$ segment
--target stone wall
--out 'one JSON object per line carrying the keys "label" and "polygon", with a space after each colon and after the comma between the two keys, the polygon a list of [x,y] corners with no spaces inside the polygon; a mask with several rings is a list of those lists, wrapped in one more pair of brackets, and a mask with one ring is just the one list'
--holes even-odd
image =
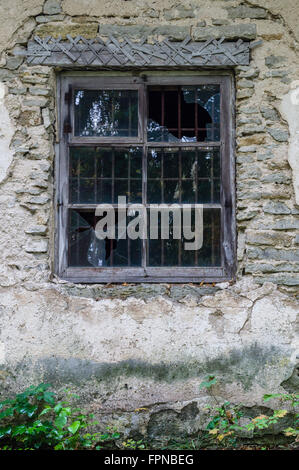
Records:
{"label": "stone wall", "polygon": [[[220,378],[219,397],[243,403],[248,407],[260,404],[263,393],[293,390],[298,387],[296,318],[298,313],[299,257],[299,166],[298,134],[299,92],[298,72],[299,30],[296,21],[299,11],[297,0],[278,1],[196,0],[185,2],[127,0],[12,0],[8,3],[1,1],[2,27],[0,33],[0,207],[1,220],[0,285],[0,375],[1,393],[5,395],[37,381],[52,382],[58,390],[67,385],[78,391],[84,403],[110,421],[115,419],[120,426],[150,435],[167,433],[167,427],[160,426],[164,419],[191,433],[203,426],[206,418],[201,408],[210,398],[198,388],[203,377],[211,372]],[[235,67],[236,95],[236,140],[238,256],[238,270],[236,282],[208,285],[128,285],[124,286],[74,285],[58,279],[53,273],[54,253],[54,161],[56,137],[55,71],[52,67],[27,65],[25,54],[27,41],[34,36],[105,35],[111,31],[115,35],[149,36],[179,40],[190,34],[195,41],[204,41],[210,36],[263,41],[252,50],[250,66]],[[133,411],[141,407],[147,408],[144,412]]]}

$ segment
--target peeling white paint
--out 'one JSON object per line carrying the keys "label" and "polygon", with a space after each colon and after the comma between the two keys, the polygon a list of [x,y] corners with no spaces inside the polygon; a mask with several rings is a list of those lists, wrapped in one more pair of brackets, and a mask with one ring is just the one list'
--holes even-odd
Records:
{"label": "peeling white paint", "polygon": [[0,183],[5,179],[8,170],[13,158],[13,153],[10,148],[10,144],[12,137],[14,133],[14,128],[9,116],[9,114],[4,102],[5,94],[5,85],[0,82]]}
{"label": "peeling white paint", "polygon": [[284,119],[288,122],[290,135],[290,138],[288,154],[288,160],[290,165],[292,169],[293,177],[293,183],[295,194],[296,202],[299,206],[299,79],[291,83],[291,89],[282,99],[280,106],[280,111]]}

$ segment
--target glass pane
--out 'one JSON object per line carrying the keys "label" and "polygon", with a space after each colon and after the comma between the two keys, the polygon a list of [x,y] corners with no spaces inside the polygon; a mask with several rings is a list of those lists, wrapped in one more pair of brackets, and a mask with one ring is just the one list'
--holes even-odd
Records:
{"label": "glass pane", "polygon": [[162,153],[163,161],[163,178],[179,178],[180,174],[179,159],[179,154],[177,150],[172,151],[172,150],[167,151],[167,150]]}
{"label": "glass pane", "polygon": [[142,203],[142,180],[131,180],[130,183],[130,189],[129,194],[130,192],[129,201],[129,202],[140,203]]}
{"label": "glass pane", "polygon": [[149,150],[148,160],[147,177],[150,178],[161,178],[162,176],[162,152],[158,150],[154,149]]}
{"label": "glass pane", "polygon": [[147,203],[215,203],[220,201],[220,152],[218,148],[205,149],[185,148],[154,148],[149,150],[148,154],[147,187]]}
{"label": "glass pane", "polygon": [[189,150],[183,150],[182,153],[182,157],[181,161],[182,167],[182,178],[185,179],[192,178],[193,180],[196,176],[197,166],[197,152],[194,148]]}
{"label": "glass pane", "polygon": [[150,87],[148,92],[149,110],[147,133],[148,141],[161,142],[185,142],[220,141],[220,85],[202,85],[200,86],[181,86]]}
{"label": "glass pane", "polygon": [[[202,246],[198,249],[194,249],[188,250],[185,243],[194,241],[184,229],[184,216],[183,211],[181,217],[181,239],[178,240],[173,238],[173,219],[170,212],[169,225],[169,239],[161,240],[161,215],[158,219],[158,239],[150,239],[150,235],[148,242],[148,265],[153,267],[166,266],[197,267],[213,267],[221,266],[221,209],[203,209],[203,239]],[[191,226],[192,233],[195,233],[195,213],[192,209]]]}
{"label": "glass pane", "polygon": [[150,203],[161,203],[163,198],[162,197],[162,190],[163,184],[161,180],[148,180],[147,185],[147,202]]}
{"label": "glass pane", "polygon": [[133,147],[128,149],[124,148],[120,149],[95,147],[70,147],[70,202],[79,204],[117,203],[119,196],[127,196],[127,202],[137,203],[142,202],[142,152],[140,148]]}
{"label": "glass pane", "polygon": [[212,193],[212,189],[211,180],[209,177],[208,179],[200,180],[198,182],[198,203],[209,203],[213,202]]}
{"label": "glass pane", "polygon": [[197,191],[196,182],[193,180],[182,180],[181,185],[181,192],[182,190],[181,201],[183,203],[196,203],[196,197]]}
{"label": "glass pane", "polygon": [[111,203],[112,201],[112,179],[98,179],[96,183],[97,183],[97,189],[96,187],[97,193],[97,198],[95,203]]}
{"label": "glass pane", "polygon": [[75,90],[74,102],[75,118],[75,135],[85,137],[138,137],[138,90]]}
{"label": "glass pane", "polygon": [[[71,210],[69,216],[69,230],[68,234],[69,246],[69,266],[76,267],[136,267],[141,266],[141,252],[142,240],[119,239],[118,228],[118,214],[115,210],[115,215],[116,237],[112,240],[108,239],[100,240],[96,237],[95,230],[96,225],[100,218],[95,216],[95,211]],[[128,216],[127,223],[131,220]]]}
{"label": "glass pane", "polygon": [[115,164],[115,169],[114,173],[116,178],[127,178],[128,176],[128,172],[130,155],[128,151],[126,153],[122,150],[115,150],[114,154]]}
{"label": "glass pane", "polygon": [[179,202],[180,198],[180,184],[179,180],[169,181],[171,180],[164,180],[163,183],[164,202],[168,204],[175,203]]}

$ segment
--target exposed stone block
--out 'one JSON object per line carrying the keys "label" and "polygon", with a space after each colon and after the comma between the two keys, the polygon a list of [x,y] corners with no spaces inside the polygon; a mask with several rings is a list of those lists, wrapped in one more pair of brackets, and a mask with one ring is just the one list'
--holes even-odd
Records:
{"label": "exposed stone block", "polygon": [[287,142],[289,137],[289,135],[288,131],[276,128],[267,128],[267,131],[276,141],[281,142]]}
{"label": "exposed stone block", "polygon": [[254,95],[254,90],[251,88],[246,88],[244,89],[238,89],[237,92],[237,99],[242,99],[249,98]]}
{"label": "exposed stone block", "polygon": [[240,115],[242,116],[237,119],[237,126],[240,126],[244,124],[256,124],[260,125],[262,124],[262,120],[260,118],[248,117]]}
{"label": "exposed stone block", "polygon": [[259,134],[264,132],[265,131],[265,127],[260,125],[259,127],[258,125],[252,126],[248,125],[244,125],[240,130],[240,135],[245,135],[247,136],[252,135],[256,136],[256,134]]}
{"label": "exposed stone block", "polygon": [[249,136],[243,137],[238,139],[238,145],[242,146],[249,147],[256,145],[260,145],[264,143],[265,141],[265,135],[263,134],[254,134]]}
{"label": "exposed stone block", "polygon": [[299,263],[260,263],[257,262],[253,263],[249,263],[245,265],[245,271],[248,273],[272,273],[291,272],[289,273],[295,272],[299,272]]}
{"label": "exposed stone block", "polygon": [[227,9],[229,17],[233,19],[239,18],[242,19],[263,19],[267,18],[267,12],[265,9],[261,8],[253,8],[245,6],[237,6],[239,7],[235,7],[229,8]]}
{"label": "exposed stone block", "polygon": [[238,152],[246,153],[255,152],[257,151],[257,147],[252,145],[253,146],[241,146],[238,148]]}
{"label": "exposed stone block", "polygon": [[244,88],[254,88],[254,82],[252,80],[242,79],[243,80],[238,80],[237,85],[237,87]]}
{"label": "exposed stone block", "polygon": [[47,88],[31,87],[29,87],[29,93],[33,95],[49,96],[51,94],[51,90]]}
{"label": "exposed stone block", "polygon": [[46,16],[42,15],[38,16],[35,18],[38,24],[39,23],[45,23],[58,21],[62,21],[65,17],[64,15],[60,14],[56,14],[54,15]]}
{"label": "exposed stone block", "polygon": [[61,8],[60,1],[56,0],[46,0],[45,5],[44,3],[43,11],[45,14],[52,15],[58,14],[61,12]]}
{"label": "exposed stone block", "polygon": [[279,120],[279,116],[277,111],[273,108],[263,107],[261,107],[261,111],[262,115],[266,120],[277,121]]}
{"label": "exposed stone block", "polygon": [[262,177],[262,182],[271,183],[284,184],[288,184],[291,182],[291,178],[287,175],[288,174],[275,172],[276,173],[271,173]]}
{"label": "exposed stone block", "polygon": [[255,165],[245,165],[239,169],[239,179],[243,180],[252,179],[260,179],[262,173],[260,169],[260,168]]}
{"label": "exposed stone block", "polygon": [[236,160],[238,164],[251,163],[255,162],[254,161],[254,159],[252,155],[248,154],[240,154],[242,155],[238,155]]}
{"label": "exposed stone block", "polygon": [[237,220],[240,221],[250,220],[256,216],[260,212],[257,210],[246,210],[244,211],[238,211],[237,216]]}
{"label": "exposed stone block", "polygon": [[81,35],[89,39],[96,37],[98,29],[98,23],[82,23],[78,24],[74,23],[68,24],[70,23],[65,24],[60,22],[54,23],[48,23],[40,25],[36,29],[36,34],[41,37],[51,36],[55,38],[61,37],[62,39],[66,39],[68,34],[74,37],[78,35]]}
{"label": "exposed stone block", "polygon": [[273,231],[261,231],[247,230],[246,233],[246,239],[247,243],[255,245],[282,245],[287,247],[291,246],[293,238],[291,235]]}
{"label": "exposed stone block", "polygon": [[18,88],[9,88],[9,93],[17,95],[21,95],[26,93],[27,89],[26,87],[22,87]]}
{"label": "exposed stone block", "polygon": [[251,200],[260,200],[261,198],[261,194],[260,192],[252,191],[254,192],[248,191],[238,191],[238,199],[242,200],[246,199]]}
{"label": "exposed stone block", "polygon": [[34,226],[29,228],[26,230],[25,229],[25,233],[35,235],[44,235],[47,231],[47,226],[39,225],[38,226]]}
{"label": "exposed stone block", "polygon": [[37,197],[32,197],[28,202],[28,203],[33,204],[43,205],[47,203],[49,201],[49,197],[47,196],[35,196]]}
{"label": "exposed stone block", "polygon": [[280,285],[293,286],[298,286],[299,284],[299,277],[297,273],[295,274],[282,274],[278,273],[280,274],[274,274],[270,276],[263,275],[263,276],[254,278],[255,282],[259,283],[260,284],[264,284],[265,281],[273,283]]}
{"label": "exposed stone block", "polygon": [[159,36],[163,36],[167,37],[172,40],[182,40],[190,34],[190,26],[163,25],[158,26],[138,25],[134,25],[120,26],[116,25],[102,24],[99,28],[99,35],[106,37],[110,35],[113,35],[117,37],[126,35],[131,36],[138,37],[154,35]]}
{"label": "exposed stone block", "polygon": [[284,203],[280,202],[271,202],[273,201],[266,203],[263,207],[264,212],[266,213],[282,215],[285,214],[289,214],[292,212],[291,211]]}
{"label": "exposed stone block", "polygon": [[256,25],[248,23],[250,24],[246,24],[228,25],[216,27],[207,27],[203,28],[199,27],[195,27],[192,29],[192,33],[194,40],[199,41],[204,41],[212,37],[219,39],[219,38],[224,37],[231,40],[238,39],[244,39],[251,40],[256,38]]}
{"label": "exposed stone block", "polygon": [[14,75],[12,71],[5,69],[0,69],[0,81],[7,82],[5,81],[10,81],[14,79]]}
{"label": "exposed stone block", "polygon": [[249,106],[247,107],[240,107],[239,109],[239,113],[250,114],[258,114],[260,110],[258,109],[260,108],[256,107]]}
{"label": "exposed stone block", "polygon": [[20,66],[24,60],[24,57],[20,56],[8,56],[6,59],[6,68],[10,70],[15,70],[20,67]]}
{"label": "exposed stone block", "polygon": [[282,219],[274,221],[275,222],[268,222],[267,224],[259,223],[259,228],[267,230],[267,229],[280,230],[295,230],[299,229],[299,220],[295,219],[286,218],[282,218]]}
{"label": "exposed stone block", "polygon": [[236,68],[239,73],[239,77],[242,78],[249,78],[253,79],[258,77],[260,72],[259,69],[258,69],[251,67],[244,66],[240,66]]}
{"label": "exposed stone block", "polygon": [[48,241],[46,240],[41,240],[37,241],[33,241],[30,243],[25,247],[25,251],[28,253],[46,253],[48,250]]}
{"label": "exposed stone block", "polygon": [[248,247],[247,252],[248,258],[253,259],[261,259],[259,260],[267,259],[271,259],[277,261],[282,261],[299,262],[299,250],[297,249],[286,250],[282,249],[266,248]]}
{"label": "exposed stone block", "polygon": [[265,65],[270,68],[277,67],[281,66],[286,60],[286,58],[282,56],[278,56],[270,55],[272,56],[267,56],[265,59]]}
{"label": "exposed stone block", "polygon": [[222,18],[218,19],[212,19],[212,24],[216,26],[220,26],[229,24],[229,20],[227,19]]}
{"label": "exposed stone block", "polygon": [[46,98],[41,97],[37,98],[28,98],[24,99],[24,103],[23,101],[24,106],[33,107],[44,107],[47,105],[48,101],[48,99]]}

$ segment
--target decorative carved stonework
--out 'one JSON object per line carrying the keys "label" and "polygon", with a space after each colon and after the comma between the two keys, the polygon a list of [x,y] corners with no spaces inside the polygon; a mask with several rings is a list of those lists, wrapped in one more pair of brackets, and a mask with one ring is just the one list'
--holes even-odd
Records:
{"label": "decorative carved stonework", "polygon": [[93,39],[87,39],[81,36],[74,38],[68,35],[67,40],[57,39],[50,36],[43,38],[36,36],[28,43],[27,60],[31,65],[39,64],[59,66],[73,65],[78,66],[104,66],[125,67],[132,66],[136,67],[201,66],[224,66],[249,65],[249,52],[251,47],[250,43],[240,40],[233,42],[225,42],[225,37],[218,40],[212,38],[204,42],[193,42],[190,37],[186,37],[184,41],[178,42],[172,42],[168,40],[147,42],[147,38],[142,38],[138,43],[127,37],[123,37],[121,42],[111,36],[105,41],[98,37]]}

